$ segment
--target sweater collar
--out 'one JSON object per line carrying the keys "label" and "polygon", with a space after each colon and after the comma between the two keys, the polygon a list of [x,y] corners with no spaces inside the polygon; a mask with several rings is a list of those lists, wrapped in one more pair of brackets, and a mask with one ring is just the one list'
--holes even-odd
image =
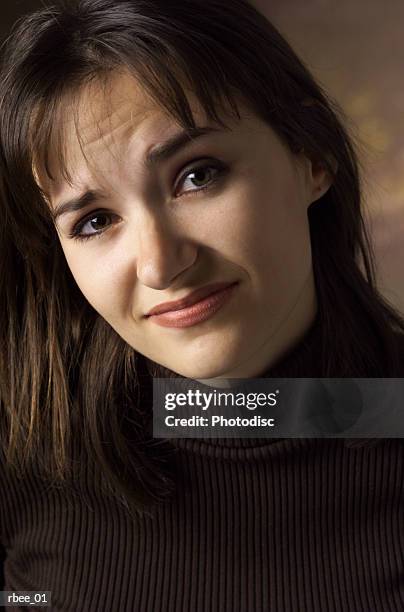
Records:
{"label": "sweater collar", "polygon": [[[259,378],[320,378],[324,376],[321,355],[324,340],[320,318],[317,312],[317,316],[298,342],[289,348],[276,363],[261,374]],[[207,440],[195,440],[179,439],[174,441],[174,445],[187,447],[191,444],[202,447],[207,446],[224,446],[238,450],[242,447],[249,448],[262,445],[263,443],[267,445],[282,440],[277,438],[269,439],[222,439],[218,438]],[[166,367],[153,361],[146,357],[142,356],[144,360],[141,369],[146,378],[151,377],[172,378],[180,378],[186,381],[186,378]],[[379,439],[351,439],[343,439],[345,446],[351,448],[373,446],[378,445],[383,441]]]}

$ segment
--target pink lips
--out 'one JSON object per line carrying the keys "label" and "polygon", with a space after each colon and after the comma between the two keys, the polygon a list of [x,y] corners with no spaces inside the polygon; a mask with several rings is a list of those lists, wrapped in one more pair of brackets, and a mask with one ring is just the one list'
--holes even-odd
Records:
{"label": "pink lips", "polygon": [[150,310],[146,316],[151,318],[152,321],[164,327],[188,327],[194,325],[211,317],[224,305],[231,296],[235,287],[239,282],[233,283],[217,283],[205,286],[193,292],[181,300],[163,303]]}

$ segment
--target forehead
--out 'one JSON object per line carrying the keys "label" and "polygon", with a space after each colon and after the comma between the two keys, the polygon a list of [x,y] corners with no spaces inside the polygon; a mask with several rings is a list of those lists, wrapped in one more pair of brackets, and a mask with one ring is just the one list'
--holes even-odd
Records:
{"label": "forehead", "polygon": [[[170,136],[178,126],[178,122],[159,104],[150,95],[145,89],[131,74],[124,72],[116,72],[103,79],[97,79],[85,85],[78,91],[63,100],[59,108],[58,117],[52,130],[47,153],[49,176],[41,164],[37,164],[35,171],[42,189],[49,195],[62,184],[66,182],[66,176],[73,181],[78,167],[86,166],[95,169],[101,155],[125,155],[125,145],[135,140],[140,147],[148,142],[148,148]],[[187,97],[196,123],[205,122],[206,115],[196,97],[187,92]]]}
{"label": "forehead", "polygon": [[82,88],[74,101],[70,101],[70,109],[73,113],[65,117],[65,135],[72,140],[71,145],[79,137],[84,146],[89,145],[101,135],[113,134],[116,130],[129,125],[138,124],[151,113],[160,110],[150,98],[145,91],[134,78],[126,74],[111,74],[107,79],[94,81]]}

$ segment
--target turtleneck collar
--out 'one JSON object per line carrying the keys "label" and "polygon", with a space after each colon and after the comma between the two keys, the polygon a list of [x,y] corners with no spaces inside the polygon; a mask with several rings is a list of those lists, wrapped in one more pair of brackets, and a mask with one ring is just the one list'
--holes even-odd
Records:
{"label": "turtleneck collar", "polygon": [[[294,346],[289,348],[275,364],[261,374],[259,378],[321,377],[321,361],[319,348],[321,339],[321,328],[318,314],[314,321],[301,338]],[[283,439],[273,438],[214,438],[206,439],[178,438],[169,441],[177,448],[190,449],[194,452],[219,452],[221,448],[230,452],[259,451],[264,447]],[[143,356],[144,361],[141,370],[153,378],[179,378],[186,381],[187,379],[174,371]]]}
{"label": "turtleneck collar", "polygon": [[[324,377],[324,366],[322,362],[323,336],[320,318],[318,313],[313,322],[296,344],[288,349],[276,363],[261,374],[258,378],[319,378]],[[211,438],[207,439],[180,438],[169,440],[176,447],[204,454],[217,454],[221,449],[231,454],[236,453],[239,458],[241,453],[247,453],[246,457],[255,452],[262,453],[265,447],[270,448],[277,442],[285,441],[285,438]],[[140,368],[141,377],[145,383],[144,375],[150,382],[152,377],[169,378],[180,378],[186,381],[185,377],[141,355],[144,361]],[[349,448],[380,445],[381,439],[362,439],[343,439],[345,446]],[[291,440],[291,444],[298,443],[299,439]]]}

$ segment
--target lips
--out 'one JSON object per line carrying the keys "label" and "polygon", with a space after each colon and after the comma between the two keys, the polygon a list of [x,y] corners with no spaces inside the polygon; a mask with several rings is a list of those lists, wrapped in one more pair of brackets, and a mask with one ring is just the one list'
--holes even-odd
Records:
{"label": "lips", "polygon": [[166,312],[180,310],[192,305],[212,294],[222,290],[227,287],[236,284],[235,282],[221,282],[207,285],[192,292],[180,300],[165,302],[158,305],[153,308],[145,315],[146,317],[154,315],[158,315]]}

